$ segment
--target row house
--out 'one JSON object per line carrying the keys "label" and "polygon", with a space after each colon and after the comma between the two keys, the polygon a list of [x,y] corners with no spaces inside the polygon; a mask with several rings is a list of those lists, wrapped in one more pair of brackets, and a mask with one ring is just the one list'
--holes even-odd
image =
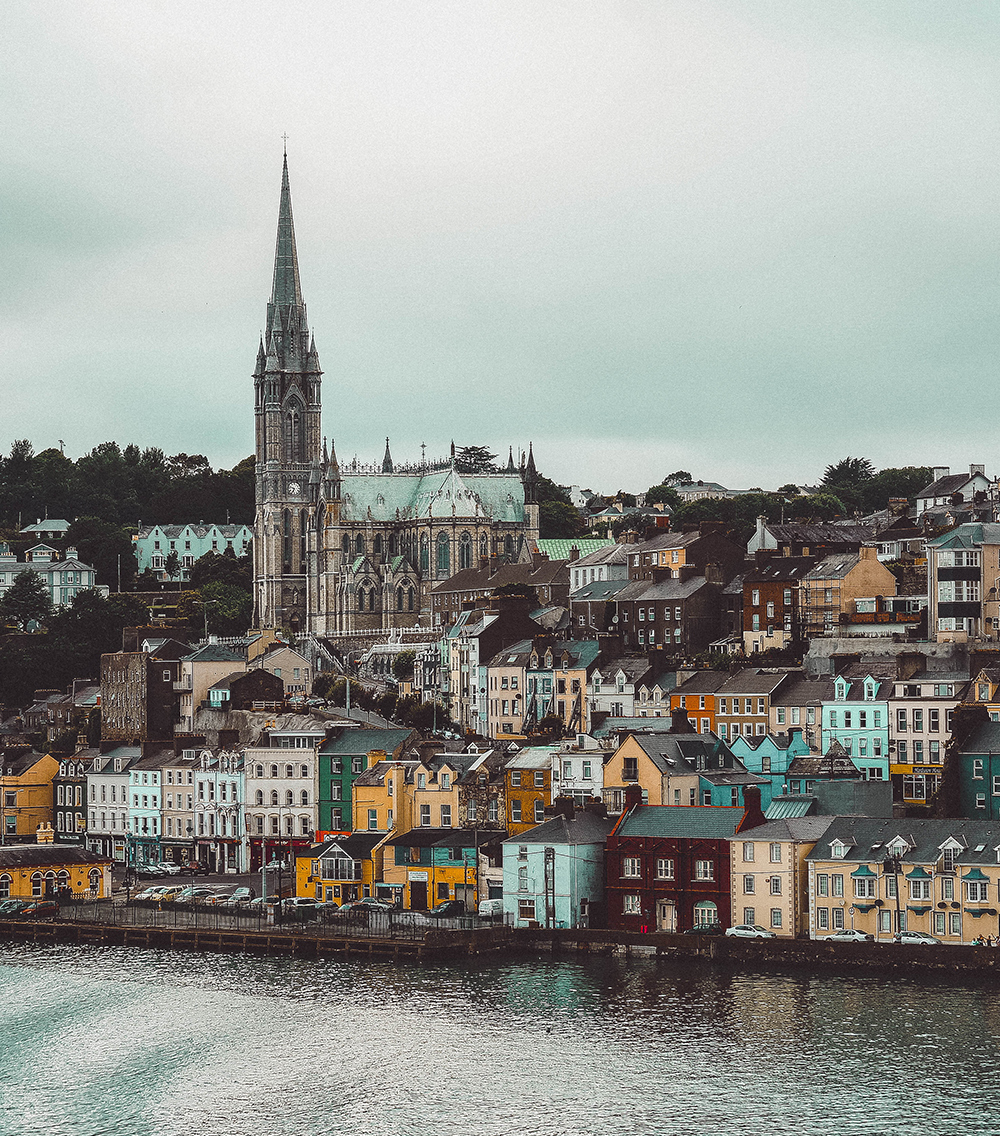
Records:
{"label": "row house", "polygon": [[755,531],[747,543],[747,554],[753,557],[762,551],[786,558],[812,557],[819,560],[836,554],[853,554],[863,544],[872,540],[876,534],[876,526],[846,522],[770,522],[761,514],[756,520]]}
{"label": "row house", "polygon": [[1000,593],[997,589],[997,581],[1000,576],[1000,523],[965,523],[927,542],[928,580],[928,636],[934,636],[939,642],[972,638],[996,639],[1000,634]]}
{"label": "row house", "polygon": [[517,927],[580,928],[604,925],[606,920],[605,901],[605,845],[614,824],[596,808],[576,809],[572,802],[561,799],[554,805],[558,813],[526,832],[508,837],[502,844],[502,894],[505,917]]}
{"label": "row house", "polygon": [[161,859],[161,844],[165,777],[164,770],[174,757],[173,750],[162,750],[150,752],[144,750],[143,755],[129,766],[129,782],[128,837],[129,851],[128,860],[130,864],[155,863]]}
{"label": "row house", "polygon": [[983,821],[1000,821],[1000,723],[991,719],[980,724],[955,750],[950,759],[956,767],[958,792],[955,810],[961,816]]}
{"label": "row house", "polygon": [[728,673],[712,670],[695,671],[671,691],[669,698],[669,707],[671,714],[683,710],[693,730],[702,733],[714,732],[716,728],[716,716],[717,708],[716,695],[729,679]]}
{"label": "row house", "polygon": [[335,837],[311,848],[298,851],[296,858],[296,895],[339,904],[353,902],[365,895],[372,895],[371,886],[363,893],[365,865],[370,862],[373,848],[384,839],[383,834],[354,833]]}
{"label": "row house", "polygon": [[578,735],[573,742],[564,740],[557,751],[552,754],[553,768],[553,795],[574,801],[576,805],[583,807],[595,800],[602,800],[604,781],[604,760],[606,753],[595,740],[586,735]]}
{"label": "row house", "polygon": [[34,702],[22,712],[24,728],[41,734],[45,743],[50,744],[68,732],[84,731],[88,725],[91,712],[101,704],[101,687],[90,680],[76,679],[67,687],[65,692],[51,691],[34,691]]}
{"label": "row house", "polygon": [[272,860],[293,862],[296,852],[311,845],[317,828],[317,796],[316,792],[318,751],[325,738],[325,732],[320,727],[302,727],[268,731],[266,746],[245,747],[244,756],[246,832],[249,847],[249,871],[255,871]]}
{"label": "row house", "polygon": [[879,562],[876,548],[863,546],[855,553],[837,553],[824,559],[803,574],[800,585],[801,592],[800,607],[804,637],[811,637],[833,633],[838,630],[842,619],[849,620],[856,614],[856,601],[860,598],[876,596],[895,596],[897,589],[896,579],[892,572]]}
{"label": "row house", "polygon": [[729,745],[734,757],[742,763],[748,771],[769,779],[771,783],[770,800],[787,792],[787,774],[795,759],[809,754],[810,750],[804,739],[801,728],[791,728],[787,733],[752,736],[740,735],[730,740]]}
{"label": "row house", "polygon": [[744,652],[749,655],[772,649],[780,649],[793,640],[802,638],[802,622],[800,608],[800,583],[804,575],[816,565],[815,557],[781,557],[773,556],[744,573],[742,594],[743,602],[742,638]]}
{"label": "row house", "polygon": [[731,913],[733,922],[762,926],[781,938],[795,938],[808,933],[810,912],[808,856],[833,821],[833,817],[812,815],[771,820],[759,826],[745,828],[730,838]]}
{"label": "row house", "polygon": [[791,684],[795,677],[786,672],[745,668],[729,675],[721,672],[697,672],[671,692],[670,703],[672,712],[684,709],[694,730],[701,733],[714,733],[724,740],[742,736],[764,736],[771,730],[772,704],[780,691]]}
{"label": "row house", "polygon": [[[165,582],[172,579],[188,580],[195,562],[207,553],[225,554],[229,552],[238,557],[248,554],[252,546],[252,531],[247,525],[220,524],[200,524],[140,526],[133,538],[138,573],[150,570],[160,580]],[[172,577],[166,570],[166,562],[172,553],[177,556],[178,568]]]}
{"label": "row house", "polygon": [[420,735],[407,728],[385,729],[335,727],[327,731],[317,753],[317,833],[321,835],[351,830],[353,810],[353,787],[357,778],[379,760],[399,760],[417,744]]}
{"label": "row house", "polygon": [[591,714],[602,713],[616,718],[637,716],[636,712],[637,690],[645,682],[648,690],[653,671],[646,655],[634,656],[624,656],[599,663],[589,676],[587,698]]}
{"label": "row house", "polygon": [[[218,873],[239,873],[248,870],[245,836],[245,756],[241,752],[223,749],[217,753],[207,750],[200,750],[194,770],[195,791],[194,810],[194,836],[196,859]],[[308,798],[313,795],[311,790],[305,790]],[[303,804],[300,788],[299,807]]]}
{"label": "row house", "polygon": [[590,728],[590,709],[586,694],[590,676],[598,661],[600,646],[596,640],[572,641],[556,640],[549,636],[537,636],[505,647],[490,660],[487,675],[490,736],[500,740],[525,739],[544,718],[558,718],[561,729],[569,733],[588,733]]}
{"label": "row house", "polygon": [[505,784],[507,811],[506,826],[511,835],[518,835],[543,822],[546,808],[551,805],[554,798],[553,760],[558,751],[556,746],[527,747],[505,763]]}
{"label": "row house", "polygon": [[176,640],[168,638],[154,643],[145,640],[140,650],[109,653],[101,656],[101,741],[133,745],[150,740],[163,741],[172,738],[178,715],[178,687],[181,677],[181,658],[190,654],[190,647]]}
{"label": "row house", "polygon": [[749,772],[724,742],[711,735],[665,732],[629,734],[605,762],[603,797],[609,814],[620,815],[626,808],[630,788],[639,787],[642,804],[671,806],[744,805],[747,792],[759,801],[763,792],[765,808],[770,801],[771,780]]}
{"label": "row house", "polygon": [[116,746],[105,752],[94,755],[87,776],[89,814],[86,835],[86,844],[88,849],[118,863],[127,863],[129,856],[129,835],[131,828],[129,815],[130,797],[130,767],[141,759],[142,753],[140,746]]}
{"label": "row house", "polygon": [[847,926],[872,934],[877,941],[888,941],[900,930],[925,931],[949,943],[969,943],[980,937],[1000,935],[1000,824],[986,819],[876,819],[837,816],[806,857],[809,873],[810,937],[820,939]]}
{"label": "row house", "polygon": [[822,709],[824,702],[831,701],[834,696],[833,682],[828,679],[809,678],[793,672],[783,684],[775,691],[770,700],[770,719],[769,732],[778,734],[795,729],[801,729],[803,739],[811,751],[819,752],[822,746]]}
{"label": "row house", "polygon": [[98,750],[81,748],[71,755],[58,755],[59,767],[53,779],[53,825],[55,842],[63,844],[85,844],[88,802],[87,797],[87,773]]}
{"label": "row house", "polygon": [[741,570],[744,558],[742,550],[721,534],[721,526],[713,522],[702,522],[700,529],[683,532],[666,532],[628,548],[628,571],[630,580],[658,581],[671,578],[681,579],[684,568],[721,586]]}
{"label": "row house", "polygon": [[0,832],[4,843],[34,842],[39,828],[43,826],[51,827],[53,818],[53,782],[59,771],[59,762],[53,755],[36,753],[29,745],[6,748],[0,756]]}
{"label": "row house", "polygon": [[630,584],[629,579],[611,579],[587,584],[571,595],[569,603],[571,625],[576,635],[583,636],[590,632],[596,635],[615,626],[613,622],[614,616],[613,602]]}
{"label": "row house", "polygon": [[500,861],[500,838],[506,834],[498,830],[421,827],[401,832],[385,840],[382,878],[377,888],[407,910],[421,910],[449,900],[462,901],[467,911],[476,912],[480,893],[479,866],[487,856],[486,847],[492,846],[492,859]]}
{"label": "row house", "polygon": [[743,827],[756,826],[764,821],[756,801],[749,806],[704,807],[633,805],[623,814],[605,844],[607,926],[613,930],[678,932],[720,924],[728,926],[731,920],[731,861],[729,839]]}
{"label": "row house", "polygon": [[929,802],[939,787],[947,744],[951,736],[953,712],[961,701],[969,684],[968,673],[933,673],[921,672],[904,679],[893,681],[889,703],[889,772],[895,799],[910,805],[923,805]]}
{"label": "row house", "polygon": [[836,741],[867,779],[889,781],[889,700],[893,683],[866,673],[861,676],[837,675],[833,680],[833,699],[822,706],[821,747],[825,752]]}
{"label": "row house", "polygon": [[582,589],[596,582],[617,580],[622,581],[628,578],[627,546],[617,543],[612,543],[591,552],[570,563],[570,594],[571,598]]}
{"label": "row house", "polygon": [[200,751],[189,743],[185,749],[183,740],[175,744],[173,754],[163,766],[163,790],[161,836],[160,842],[163,859],[175,863],[189,863],[197,860],[197,848],[195,840],[195,771],[200,762]]}
{"label": "row house", "polygon": [[706,651],[718,634],[721,585],[699,575],[696,566],[682,566],[677,575],[658,580],[634,579],[618,593],[608,607],[612,629],[619,635],[626,649],[662,648],[675,655],[692,656]]}
{"label": "row house", "polygon": [[[446,627],[455,620],[462,611],[473,607],[482,608],[491,606],[499,589],[516,587],[534,593],[540,606],[567,606],[569,598],[569,560],[551,560],[543,554],[536,554],[531,563],[484,563],[479,567],[462,568],[433,587],[430,598],[433,627]],[[513,555],[513,543],[507,555]]]}
{"label": "row house", "polygon": [[965,704],[978,706],[985,710],[992,721],[1000,721],[1000,667],[984,667],[975,675],[970,683],[966,686],[963,700]]}

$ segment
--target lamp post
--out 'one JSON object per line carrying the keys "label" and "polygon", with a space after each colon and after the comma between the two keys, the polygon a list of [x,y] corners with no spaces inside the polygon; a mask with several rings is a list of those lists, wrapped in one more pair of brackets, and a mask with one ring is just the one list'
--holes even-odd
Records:
{"label": "lamp post", "polygon": [[899,876],[901,868],[900,860],[899,856],[893,855],[887,855],[883,862],[883,871],[885,875],[892,874],[894,878],[894,883],[896,914],[896,925],[895,929],[897,933],[901,930],[901,910],[899,880]]}

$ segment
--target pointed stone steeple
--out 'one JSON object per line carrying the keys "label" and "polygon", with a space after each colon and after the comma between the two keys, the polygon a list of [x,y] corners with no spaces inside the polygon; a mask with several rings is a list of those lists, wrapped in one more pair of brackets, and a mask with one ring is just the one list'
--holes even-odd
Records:
{"label": "pointed stone steeple", "polygon": [[285,153],[283,165],[271,302],[277,308],[286,310],[289,306],[302,307],[303,303],[300,283],[291,204],[287,158]]}
{"label": "pointed stone steeple", "polygon": [[533,456],[532,443],[529,442],[529,449],[526,463],[521,474],[525,492],[525,504],[537,504],[538,476]]}
{"label": "pointed stone steeple", "polygon": [[385,452],[382,463],[382,473],[394,473],[394,466],[390,451],[389,439],[387,436],[386,443]]}
{"label": "pointed stone steeple", "polygon": [[512,474],[517,472],[514,462],[512,450],[512,445],[509,448],[509,455],[506,472]]}

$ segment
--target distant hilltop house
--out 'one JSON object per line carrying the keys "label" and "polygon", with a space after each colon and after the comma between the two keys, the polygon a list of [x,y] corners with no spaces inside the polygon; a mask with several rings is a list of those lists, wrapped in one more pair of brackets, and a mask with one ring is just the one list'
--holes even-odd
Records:
{"label": "distant hilltop house", "polygon": [[0,597],[12,587],[18,575],[26,570],[35,572],[46,584],[53,607],[59,608],[71,602],[74,596],[84,590],[95,589],[105,596],[109,595],[109,586],[96,583],[96,569],[77,559],[77,550],[73,547],[66,548],[62,557],[57,549],[44,544],[34,545],[25,552],[25,561],[18,561],[8,544],[0,541]]}
{"label": "distant hilltop house", "polygon": [[694,501],[704,499],[722,499],[735,495],[734,491],[728,489],[717,483],[699,480],[689,482],[677,483],[672,486],[684,502]]}
{"label": "distant hilltop house", "polygon": [[64,519],[46,518],[42,520],[38,520],[35,524],[26,526],[19,531],[21,536],[38,540],[56,540],[64,538],[70,526],[70,522]]}
{"label": "distant hilltop house", "polygon": [[970,464],[969,473],[950,474],[950,467],[933,467],[933,481],[916,495],[916,508],[917,516],[940,507],[956,504],[973,504],[977,499],[977,495],[982,494],[977,500],[984,500],[991,487],[991,483],[985,474],[985,466],[980,464]]}
{"label": "distant hilltop house", "polygon": [[[133,539],[138,572],[151,571],[162,581],[190,579],[190,570],[199,558],[209,552],[223,554],[229,550],[239,557],[249,552],[252,546],[252,529],[246,525],[226,524],[199,524],[141,526]],[[166,570],[166,562],[172,552],[177,555],[179,570],[172,576]]]}

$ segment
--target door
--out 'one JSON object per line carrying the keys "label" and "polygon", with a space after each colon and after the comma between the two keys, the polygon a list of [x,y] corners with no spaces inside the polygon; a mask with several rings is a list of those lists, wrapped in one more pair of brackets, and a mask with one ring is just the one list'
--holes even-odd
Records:
{"label": "door", "polygon": [[410,881],[410,908],[413,910],[422,910],[427,908],[427,881]]}
{"label": "door", "polygon": [[658,904],[657,917],[657,929],[662,932],[667,932],[672,933],[676,931],[676,907],[674,903],[669,901],[660,901]]}

